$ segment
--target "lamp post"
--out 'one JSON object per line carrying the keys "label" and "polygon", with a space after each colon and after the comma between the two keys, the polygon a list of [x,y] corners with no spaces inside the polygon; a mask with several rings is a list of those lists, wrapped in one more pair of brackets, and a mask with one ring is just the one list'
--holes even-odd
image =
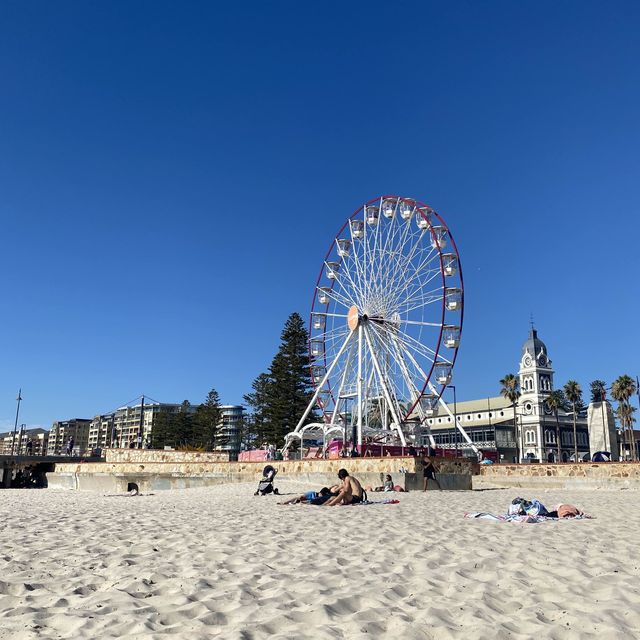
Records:
{"label": "lamp post", "polygon": [[11,455],[14,456],[16,437],[17,429],[19,414],[20,404],[22,400],[21,395],[21,389],[19,389],[17,400],[17,407],[13,434],[11,448]]}
{"label": "lamp post", "polygon": [[453,390],[454,406],[454,438],[456,453],[456,458],[458,458],[458,429],[457,410],[456,387],[455,385],[446,385]]}

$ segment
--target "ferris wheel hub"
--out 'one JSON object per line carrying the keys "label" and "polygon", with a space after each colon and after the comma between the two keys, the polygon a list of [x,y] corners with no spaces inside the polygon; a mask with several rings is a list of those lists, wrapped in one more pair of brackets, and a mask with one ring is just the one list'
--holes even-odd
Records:
{"label": "ferris wheel hub", "polygon": [[353,331],[358,327],[360,320],[360,316],[359,311],[357,305],[353,304],[350,308],[348,314],[347,321],[349,329]]}

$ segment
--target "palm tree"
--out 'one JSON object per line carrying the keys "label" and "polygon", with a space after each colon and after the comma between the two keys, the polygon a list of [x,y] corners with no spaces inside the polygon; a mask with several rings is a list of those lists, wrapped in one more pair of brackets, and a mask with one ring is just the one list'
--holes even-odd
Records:
{"label": "palm tree", "polygon": [[560,388],[550,393],[546,400],[547,405],[551,410],[555,416],[556,422],[557,458],[557,462],[561,462],[561,444],[558,413],[560,409],[564,409],[566,405],[566,399],[564,393]]}
{"label": "palm tree", "polygon": [[582,390],[578,382],[570,379],[564,386],[564,393],[567,400],[571,403],[573,412],[573,424],[574,446],[574,462],[578,462],[577,430],[576,422],[577,420],[577,408],[582,405]]}
{"label": "palm tree", "polygon": [[620,403],[615,412],[617,417],[621,423],[621,424],[626,425],[626,430],[630,432],[633,430],[633,424],[636,420],[633,414],[636,410],[636,408],[629,404],[625,403]]}
{"label": "palm tree", "polygon": [[[628,431],[629,443],[631,449],[632,461],[637,459],[635,444],[635,440],[632,425],[634,420],[632,415],[633,411],[629,402],[630,397],[636,392],[636,385],[634,380],[629,376],[625,374],[616,379],[613,383],[611,393],[612,397],[619,402],[618,413],[622,426],[624,440],[626,445]],[[621,407],[625,407],[621,411]]]}
{"label": "palm tree", "polygon": [[518,427],[516,411],[517,403],[521,395],[519,379],[516,375],[509,373],[504,378],[499,381],[501,388],[500,392],[502,396],[508,399],[512,403],[514,415],[515,440],[516,442],[516,460],[520,461],[520,452]]}

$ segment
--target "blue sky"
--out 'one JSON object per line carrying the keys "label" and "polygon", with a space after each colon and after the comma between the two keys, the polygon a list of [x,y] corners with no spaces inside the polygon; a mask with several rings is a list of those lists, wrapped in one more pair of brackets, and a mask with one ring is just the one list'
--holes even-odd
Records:
{"label": "blue sky", "polygon": [[554,362],[557,386],[574,377],[586,388],[591,379],[640,374],[637,332],[640,180],[639,84],[638,79],[640,5],[634,2],[396,2],[235,2],[6,2],[0,4],[0,429],[13,424],[17,388],[23,387],[22,423],[50,426],[53,420],[105,412],[143,392],[162,401],[200,400],[215,386],[226,403],[238,403],[274,355],[283,323],[292,310],[308,316],[316,276],[332,237],[355,207],[385,192],[425,200],[440,212],[451,228],[461,252],[466,291],[465,327],[454,378],[460,400],[497,394],[499,377],[515,369],[531,314]]}

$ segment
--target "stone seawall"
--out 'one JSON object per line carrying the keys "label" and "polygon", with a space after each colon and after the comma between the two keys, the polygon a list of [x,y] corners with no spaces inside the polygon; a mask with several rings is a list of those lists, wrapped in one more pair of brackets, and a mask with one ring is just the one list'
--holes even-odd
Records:
{"label": "stone seawall", "polygon": [[473,489],[502,487],[500,488],[520,488],[535,489],[539,488],[584,489],[613,488],[629,488],[640,489],[640,463],[594,463],[563,464],[480,465],[480,475],[473,478]]}
{"label": "stone seawall", "polygon": [[[116,493],[127,491],[130,484],[135,484],[142,492],[176,488],[184,488],[243,482],[259,482],[265,462],[223,462],[189,461],[182,452],[159,452],[172,454],[159,461],[155,459],[154,452],[141,450],[137,461],[65,463],[57,464],[55,472],[46,474],[50,488],[106,491]],[[408,490],[422,489],[422,462],[414,458],[385,457],[350,459],[277,461],[272,463],[278,471],[276,482],[280,479],[299,481],[310,487],[336,484],[338,470],[344,467],[365,485],[381,486],[380,474],[391,474],[394,483]],[[471,489],[471,476],[477,466],[465,460],[435,460],[439,470],[438,477],[443,488],[460,490]]]}
{"label": "stone seawall", "polygon": [[105,461],[108,463],[139,463],[162,462],[183,462],[188,463],[209,462],[229,462],[229,452],[205,452],[150,449],[104,449]]}

